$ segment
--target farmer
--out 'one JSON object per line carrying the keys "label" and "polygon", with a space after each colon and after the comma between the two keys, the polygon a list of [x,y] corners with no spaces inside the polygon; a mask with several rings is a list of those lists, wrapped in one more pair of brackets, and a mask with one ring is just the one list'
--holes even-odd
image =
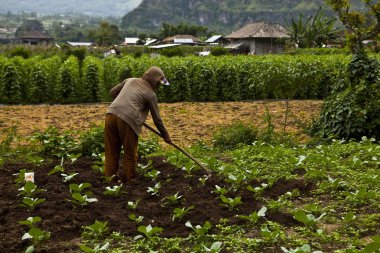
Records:
{"label": "farmer", "polygon": [[[170,85],[165,77],[163,71],[157,67],[151,67],[145,72],[141,78],[129,78],[114,87],[110,91],[110,95],[115,99],[108,108],[105,121],[105,177],[117,176],[121,182],[136,181],[137,152],[138,142],[138,136],[141,132],[142,126],[146,119],[149,111],[153,119],[155,125],[166,143],[171,143],[171,139],[164,125],[159,113],[157,97],[155,91],[162,85]],[[122,165],[123,170],[118,172],[121,147],[123,147],[124,153]]]}

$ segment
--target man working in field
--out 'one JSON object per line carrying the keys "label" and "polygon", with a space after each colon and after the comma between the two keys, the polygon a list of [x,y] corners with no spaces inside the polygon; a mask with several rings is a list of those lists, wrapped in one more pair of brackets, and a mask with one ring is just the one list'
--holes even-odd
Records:
{"label": "man working in field", "polygon": [[[155,91],[162,85],[170,85],[166,79],[162,70],[157,67],[150,67],[141,78],[130,78],[125,80],[111,89],[110,95],[115,99],[108,108],[105,123],[105,176],[111,177],[117,175],[122,182],[135,181],[137,176],[136,174],[137,158],[138,136],[141,132],[142,126],[146,119],[149,111],[157,128],[160,132],[165,142],[171,143],[171,139],[162,121],[159,113],[157,97]],[[122,146],[124,151],[123,164],[123,171],[118,173],[121,148]]]}

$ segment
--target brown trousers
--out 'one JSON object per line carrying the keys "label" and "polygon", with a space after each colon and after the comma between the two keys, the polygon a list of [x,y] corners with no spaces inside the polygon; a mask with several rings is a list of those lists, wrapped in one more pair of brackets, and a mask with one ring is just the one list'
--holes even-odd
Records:
{"label": "brown trousers", "polygon": [[105,176],[111,177],[109,176],[117,175],[119,167],[119,161],[120,157],[121,147],[123,147],[124,154],[122,164],[123,169],[122,173],[123,181],[128,180],[132,180],[136,178],[137,155],[138,141],[138,137],[130,126],[124,121],[120,118],[112,114],[107,114],[105,121],[105,132],[104,130],[105,138]]}

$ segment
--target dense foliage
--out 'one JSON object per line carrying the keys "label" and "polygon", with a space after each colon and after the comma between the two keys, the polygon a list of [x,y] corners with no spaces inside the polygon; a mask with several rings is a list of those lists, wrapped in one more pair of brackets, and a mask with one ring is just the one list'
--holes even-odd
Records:
{"label": "dense foliage", "polygon": [[172,85],[161,89],[157,92],[160,102],[197,101],[235,101],[261,99],[319,99],[324,98],[333,90],[341,84],[344,78],[350,57],[342,54],[334,55],[315,55],[259,56],[181,57],[161,57],[152,58],[145,56],[138,58],[127,56],[121,58],[111,57],[101,60],[88,55],[82,62],[72,55],[67,58],[56,56],[49,58],[34,57],[26,59],[21,57],[9,58],[0,58],[0,74],[2,103],[69,103],[111,101],[108,92],[112,87],[128,77],[140,77],[151,66],[155,65],[161,67]]}
{"label": "dense foliage", "polygon": [[349,2],[329,0],[328,2],[338,14],[344,25],[351,31],[350,36],[351,49],[353,56],[342,78],[336,80],[336,84],[331,95],[325,100],[320,117],[313,127],[313,133],[320,136],[330,138],[344,138],[348,139],[352,138],[359,139],[363,136],[380,137],[380,62],[376,59],[369,58],[365,50],[361,40],[372,38],[379,36],[380,26],[379,20],[380,14],[380,3],[373,1],[362,1],[366,3],[366,9],[359,11],[353,11]]}

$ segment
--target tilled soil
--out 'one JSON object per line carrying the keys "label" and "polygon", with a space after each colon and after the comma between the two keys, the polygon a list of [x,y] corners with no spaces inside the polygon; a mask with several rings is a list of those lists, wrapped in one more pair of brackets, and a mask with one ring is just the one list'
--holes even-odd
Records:
{"label": "tilled soil", "polygon": [[[203,225],[205,221],[209,221],[213,226],[210,233],[218,233],[218,229],[214,226],[223,218],[227,218],[230,224],[245,225],[247,221],[236,217],[237,214],[248,215],[262,207],[262,203],[255,199],[252,193],[244,189],[228,193],[228,197],[234,197],[241,196],[243,204],[232,210],[223,204],[215,192],[215,185],[228,187],[224,180],[216,175],[211,176],[203,186],[198,179],[205,176],[204,171],[199,170],[189,176],[182,170],[167,162],[161,157],[153,157],[153,167],[161,173],[157,180],[162,183],[158,196],[154,196],[147,192],[148,187],[153,187],[156,182],[140,173],[137,183],[128,183],[121,189],[125,192],[117,197],[102,195],[106,187],[113,184],[106,183],[99,172],[91,168],[95,160],[91,158],[81,158],[72,164],[64,164],[66,174],[76,172],[80,174],[69,182],[64,183],[60,174],[47,175],[60,161],[46,162],[38,166],[19,162],[6,162],[0,169],[0,224],[0,252],[24,252],[30,242],[21,240],[24,233],[28,231],[27,226],[18,224],[19,221],[24,220],[31,216],[38,216],[42,218],[41,223],[37,224],[41,229],[51,232],[51,238],[40,247],[36,252],[79,252],[80,237],[84,226],[92,225],[96,221],[108,222],[109,232],[117,231],[127,236],[134,236],[140,234],[137,230],[138,225],[151,225],[164,228],[161,237],[186,237],[193,231],[184,225],[188,220],[194,225]],[[22,196],[17,196],[19,193],[14,174],[23,169],[35,172],[35,183],[39,188],[47,191],[36,194],[38,198],[46,198],[45,202],[39,205],[33,211],[21,206]],[[297,188],[305,194],[315,187],[299,179],[288,180],[280,179],[270,188],[266,189],[263,195],[271,199],[277,199],[280,195]],[[93,197],[97,198],[98,202],[90,203],[85,207],[78,206],[69,201],[71,194],[69,190],[69,183],[80,183],[89,182],[93,186],[85,191],[93,191]],[[291,228],[299,223],[293,219],[292,214],[274,211],[268,211],[265,218]],[[190,207],[195,206],[180,220],[172,220],[174,208]],[[177,193],[182,196],[181,201],[176,205],[164,204],[163,198]],[[141,223],[137,224],[127,217],[132,213],[145,217]],[[136,211],[128,208],[128,201],[139,201]],[[263,182],[248,182],[254,187],[259,185]]]}

